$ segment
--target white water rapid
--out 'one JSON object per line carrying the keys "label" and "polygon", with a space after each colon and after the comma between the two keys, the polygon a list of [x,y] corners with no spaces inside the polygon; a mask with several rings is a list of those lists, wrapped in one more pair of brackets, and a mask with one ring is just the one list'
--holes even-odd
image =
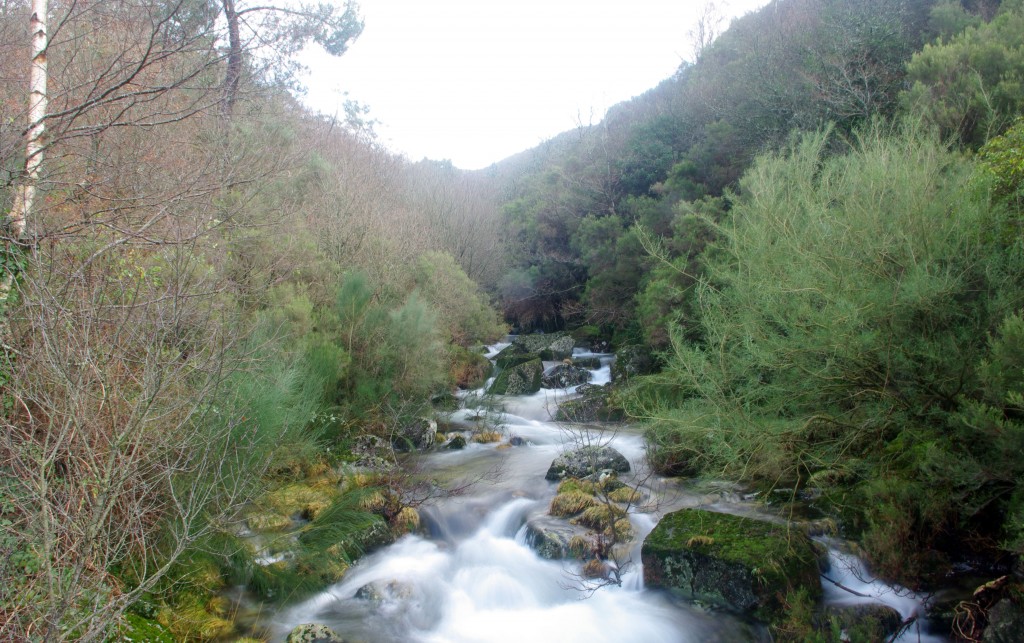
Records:
{"label": "white water rapid", "polygon": [[[745,622],[723,611],[703,609],[643,588],[638,544],[632,552],[632,565],[624,572],[622,586],[584,587],[577,562],[543,560],[526,542],[526,521],[546,513],[556,485],[543,479],[549,465],[567,444],[578,442],[580,434],[550,421],[556,406],[574,390],[543,390],[535,395],[501,398],[504,412],[467,409],[454,413],[450,421],[469,427],[485,418],[502,424],[505,436],[523,438],[523,446],[469,443],[464,450],[443,450],[417,456],[426,469],[437,474],[455,472],[456,479],[480,479],[465,493],[421,508],[424,535],[411,535],[359,561],[340,583],[303,602],[261,616],[259,625],[270,630],[275,640],[283,640],[291,629],[302,623],[325,623],[348,641],[450,643],[572,643],[732,642],[770,640],[765,628]],[[655,511],[629,516],[641,542],[664,512],[686,506],[720,507],[738,500],[732,490],[692,492],[666,482],[657,493],[663,500]],[[640,435],[624,427],[600,437],[629,458],[634,472],[644,470],[644,445]],[[609,382],[609,355],[578,354],[602,358],[602,368],[592,371],[592,384]],[[906,617],[921,607],[919,599],[904,594],[897,609]],[[827,583],[825,589],[836,603],[856,597]],[[836,559],[832,569],[840,570],[858,563]],[[853,576],[834,579],[847,586],[860,582]],[[872,591],[857,583],[862,594]],[[363,588],[376,588],[371,597]]]}

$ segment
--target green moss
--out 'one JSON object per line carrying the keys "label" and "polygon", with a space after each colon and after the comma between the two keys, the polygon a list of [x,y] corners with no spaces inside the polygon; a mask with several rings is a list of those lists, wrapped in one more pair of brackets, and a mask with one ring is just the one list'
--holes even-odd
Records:
{"label": "green moss", "polygon": [[299,514],[308,519],[312,519],[331,504],[338,495],[337,490],[332,486],[323,485],[313,486],[303,483],[295,483],[286,485],[268,493],[258,505],[266,504],[280,515],[288,516]]}
{"label": "green moss", "polygon": [[174,643],[175,639],[167,629],[158,622],[133,613],[126,613],[122,622],[119,626],[116,633],[111,639],[111,643]]}
{"label": "green moss", "polygon": [[543,372],[543,365],[540,359],[534,355],[530,360],[506,368],[499,373],[491,387],[488,393],[513,395],[532,394],[540,389]]}
{"label": "green moss", "polygon": [[748,518],[696,509],[689,509],[667,514],[645,541],[642,554],[646,581],[650,586],[674,589],[698,599],[724,604],[740,611],[749,611],[770,622],[779,616],[782,608],[779,599],[792,589],[804,589],[813,600],[820,596],[817,554],[811,542],[800,530]]}

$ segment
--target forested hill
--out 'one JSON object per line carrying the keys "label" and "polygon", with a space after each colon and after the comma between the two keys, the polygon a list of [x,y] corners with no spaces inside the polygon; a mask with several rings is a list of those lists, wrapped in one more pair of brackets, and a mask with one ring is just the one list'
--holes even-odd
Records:
{"label": "forested hill", "polygon": [[877,570],[915,585],[936,580],[965,561],[1012,561],[1024,543],[1024,417],[1024,247],[1022,243],[1024,124],[1024,3],[880,0],[779,0],[741,19],[662,85],[609,111],[604,121],[566,134],[488,170],[503,185],[506,242],[514,265],[500,285],[507,318],[521,329],[559,329],[652,351],[661,369],[616,387],[615,398],[635,420],[645,423],[654,460],[668,473],[724,475],[766,488],[813,489],[826,513],[839,519],[844,534],[860,539]]}
{"label": "forested hill", "polygon": [[[964,28],[994,17],[999,3],[882,0],[780,0],[734,21],[728,30],[656,88],[612,108],[602,122],[578,128],[485,170],[503,184],[508,238],[516,260],[516,270],[506,278],[502,292],[510,319],[523,328],[592,324],[632,338],[663,343],[661,328],[666,318],[665,288],[652,285],[653,264],[642,249],[633,223],[666,240],[673,259],[699,251],[701,234],[675,225],[681,208],[716,211],[728,206],[715,198],[732,189],[757,154],[782,148],[794,133],[831,125],[838,141],[873,119],[890,119],[899,112],[924,118],[941,129],[941,137],[955,136],[973,148],[1008,124],[1018,102],[1013,77],[1001,78],[1014,63],[1016,40],[1009,25],[986,27],[1010,40],[961,54],[956,51],[970,45],[956,37]],[[939,37],[947,46],[928,48],[908,67],[911,57]],[[988,38],[984,29],[971,39]],[[976,73],[981,87],[970,85]]]}

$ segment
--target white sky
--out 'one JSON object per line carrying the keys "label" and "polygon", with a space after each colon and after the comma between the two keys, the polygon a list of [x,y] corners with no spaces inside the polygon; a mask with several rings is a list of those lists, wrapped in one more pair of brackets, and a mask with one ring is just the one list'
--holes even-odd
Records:
{"label": "white sky", "polygon": [[[366,28],[344,57],[336,59],[321,52],[308,52],[307,104],[323,112],[342,115],[345,96],[369,106],[381,140],[391,149],[412,159],[450,159],[458,168],[480,169],[583,123],[598,122],[610,106],[648,90],[673,73],[683,59],[692,55],[688,35],[705,0],[358,0]],[[719,0],[722,13],[733,17],[767,4],[768,0]]]}

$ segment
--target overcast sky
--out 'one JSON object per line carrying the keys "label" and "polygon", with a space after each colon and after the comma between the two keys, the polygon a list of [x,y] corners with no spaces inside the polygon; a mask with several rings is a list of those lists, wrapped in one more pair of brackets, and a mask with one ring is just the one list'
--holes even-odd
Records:
{"label": "overcast sky", "polygon": [[[693,54],[688,35],[704,2],[680,0],[358,0],[366,28],[351,49],[339,59],[312,52],[305,61],[309,67],[307,104],[323,112],[341,114],[345,95],[369,107],[381,139],[388,147],[416,161],[423,158],[448,159],[463,169],[480,169],[576,126],[577,122],[598,122],[608,107],[652,88]],[[766,4],[768,0],[731,0],[718,3],[726,16],[741,15]]]}

